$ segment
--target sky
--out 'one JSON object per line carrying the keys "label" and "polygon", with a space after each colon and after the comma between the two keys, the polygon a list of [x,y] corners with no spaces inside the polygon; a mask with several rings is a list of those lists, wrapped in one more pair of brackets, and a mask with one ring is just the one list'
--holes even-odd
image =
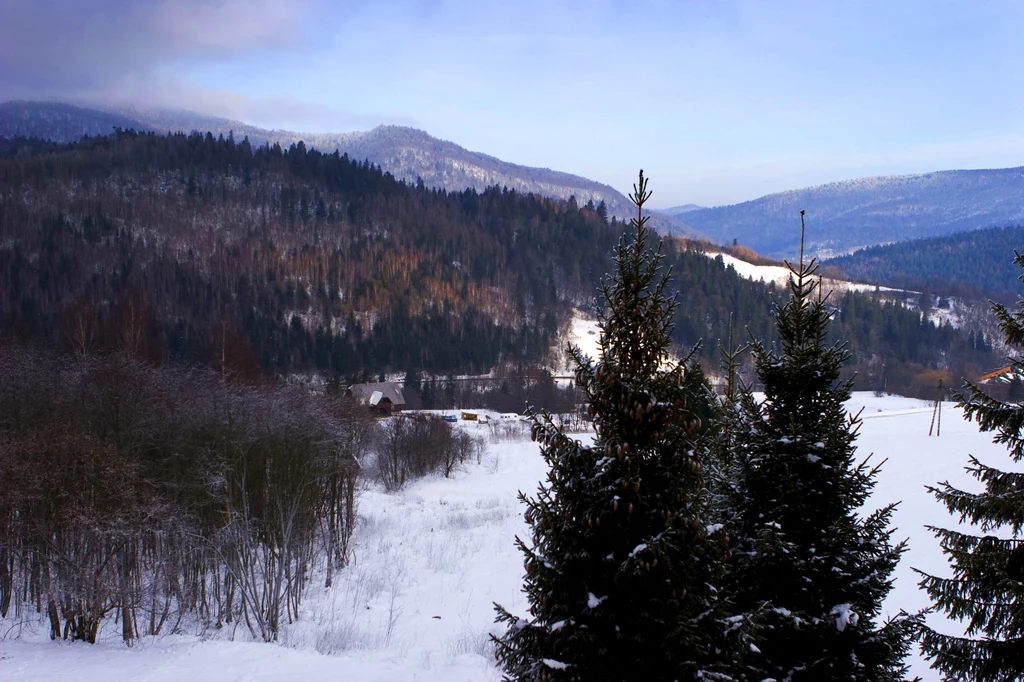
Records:
{"label": "sky", "polygon": [[268,127],[313,132],[349,132],[386,124],[408,125],[506,161],[567,171],[628,191],[639,167],[651,178],[654,206],[731,204],[779,191],[865,176],[1024,165],[1024,73],[1017,43],[1024,30],[1024,3],[944,0],[771,1],[637,0],[146,0],[0,0],[0,99],[53,99],[118,106],[179,107]]}

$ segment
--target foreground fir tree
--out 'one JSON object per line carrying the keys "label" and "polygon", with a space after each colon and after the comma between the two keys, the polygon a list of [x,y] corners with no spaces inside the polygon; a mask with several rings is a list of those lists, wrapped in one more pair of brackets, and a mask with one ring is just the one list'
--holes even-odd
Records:
{"label": "foreground fir tree", "polygon": [[531,529],[531,543],[516,540],[525,557],[525,586],[530,614],[520,619],[497,605],[498,620],[509,627],[496,641],[498,660],[510,680],[728,680],[729,657],[722,640],[724,625],[717,591],[725,536],[705,521],[705,492],[701,465],[692,448],[701,425],[694,400],[707,394],[695,388],[683,363],[669,364],[670,330],[675,301],[666,294],[667,277],[660,269],[661,254],[651,254],[643,206],[649,195],[643,172],[631,198],[637,207],[633,239],[619,242],[616,273],[602,286],[607,308],[599,317],[601,357],[595,363],[572,347],[577,382],[589,400],[597,435],[592,445],[584,445],[562,432],[546,417],[535,419],[533,429],[550,472],[534,498],[521,495]]}
{"label": "foreground fir tree", "polygon": [[[946,482],[930,490],[955,515],[977,527],[981,535],[932,527],[952,565],[953,575],[949,579],[922,573],[921,587],[927,591],[936,608],[951,618],[967,622],[966,636],[945,635],[925,626],[921,630],[924,653],[947,679],[974,682],[1008,682],[1024,679],[1024,538],[1020,537],[1024,522],[1024,472],[1006,472],[987,466],[971,455],[967,469],[984,487],[983,492],[973,493],[960,490]],[[1006,445],[1011,459],[1018,464],[1024,457],[1024,404],[997,400],[986,395],[979,386],[967,382],[965,392],[958,397],[966,419],[977,421],[981,431],[996,433],[994,441]],[[1008,345],[1024,347],[1024,299],[1019,299],[1016,313],[999,304],[992,305]],[[1015,373],[1024,372],[1024,361],[1016,357],[1010,364]],[[1017,254],[1015,264],[1024,268],[1024,255]]]}
{"label": "foreground fir tree", "polygon": [[857,462],[854,442],[859,420],[847,414],[843,404],[850,397],[851,383],[839,377],[849,354],[844,345],[825,342],[831,313],[815,278],[816,262],[804,264],[802,250],[799,268],[791,268],[790,297],[776,308],[780,350],[753,343],[757,376],[765,391],[762,403],[744,390],[734,428],[737,514],[733,529],[736,539],[731,586],[738,612],[758,624],[754,645],[746,659],[748,679],[802,682],[902,680],[907,670],[902,661],[910,647],[913,620],[902,616],[878,625],[882,602],[892,586],[892,574],[906,543],[892,544],[890,522],[894,504],[862,517],[860,510],[874,485],[876,470],[865,461]]}

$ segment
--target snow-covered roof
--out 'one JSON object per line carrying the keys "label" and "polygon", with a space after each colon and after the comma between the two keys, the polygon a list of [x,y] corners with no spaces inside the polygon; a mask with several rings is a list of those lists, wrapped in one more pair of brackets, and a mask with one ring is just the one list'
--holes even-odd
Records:
{"label": "snow-covered roof", "polygon": [[400,384],[393,382],[378,382],[374,383],[357,384],[350,386],[348,390],[355,399],[365,404],[376,406],[382,401],[386,399],[396,406],[404,406],[406,402]]}

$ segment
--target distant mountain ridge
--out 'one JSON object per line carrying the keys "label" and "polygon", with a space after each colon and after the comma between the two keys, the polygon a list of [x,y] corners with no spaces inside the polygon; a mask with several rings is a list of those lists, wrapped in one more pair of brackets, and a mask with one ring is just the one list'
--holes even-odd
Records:
{"label": "distant mountain ridge", "polygon": [[[466,150],[454,143],[432,137],[424,131],[404,126],[382,125],[366,132],[343,133],[303,133],[281,130],[268,130],[236,121],[186,111],[129,109],[108,111],[55,102],[12,101],[0,104],[0,137],[27,136],[66,142],[78,141],[83,135],[109,134],[116,127],[158,132],[197,131],[227,135],[232,132],[237,140],[245,136],[255,145],[279,143],[284,147],[302,141],[307,147],[330,153],[337,150],[356,160],[367,159],[399,179],[413,184],[420,178],[427,186],[458,191],[469,188],[481,191],[491,185],[560,199],[574,196],[579,204],[605,202],[609,215],[624,217],[632,214],[632,205],[626,197],[610,186],[570,173],[509,163],[483,153]],[[658,214],[651,221],[659,230],[692,236],[698,236],[678,219]]]}
{"label": "distant mountain ridge", "polygon": [[738,204],[687,212],[684,217],[688,225],[722,243],[738,242],[766,255],[792,257],[799,250],[799,211],[806,210],[806,246],[809,252],[823,256],[839,255],[864,247],[1024,222],[1024,167],[1001,169],[953,170],[914,175],[863,178],[774,194]]}
{"label": "distant mountain ridge", "polygon": [[660,212],[675,216],[680,216],[683,214],[689,213],[693,211],[705,209],[707,207],[691,203],[688,203],[683,205],[666,208],[661,210]]}
{"label": "distant mountain ridge", "polygon": [[87,109],[64,103],[42,103],[13,101],[0,104],[0,137],[36,137],[62,143],[76,141],[86,135],[92,136],[107,135],[115,128],[144,128],[151,131],[152,126],[147,126],[137,119],[116,113],[92,109]]}

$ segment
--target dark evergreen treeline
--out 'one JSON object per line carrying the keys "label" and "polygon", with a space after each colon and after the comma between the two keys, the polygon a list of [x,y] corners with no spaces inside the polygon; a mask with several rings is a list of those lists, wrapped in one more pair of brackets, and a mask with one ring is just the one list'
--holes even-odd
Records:
{"label": "dark evergreen treeline", "polygon": [[251,149],[247,143],[201,136],[123,133],[63,147],[32,141],[5,142],[0,167],[0,229],[5,238],[0,263],[9,284],[0,306],[9,330],[67,344],[69,328],[83,328],[75,344],[115,346],[125,324],[142,326],[137,335],[152,359],[180,359],[216,364],[222,360],[279,372],[313,370],[356,376],[371,369],[484,370],[502,356],[539,358],[550,348],[563,307],[589,296],[613,237],[596,210],[568,210],[567,205],[497,190],[451,194],[406,186],[373,167],[339,156],[306,151],[303,146]]}
{"label": "dark evergreen treeline", "polygon": [[[899,300],[882,300],[854,292],[825,292],[835,336],[848,344],[853,356],[844,375],[858,374],[857,388],[861,390],[882,390],[931,397],[940,378],[947,387],[961,376],[974,376],[978,369],[995,363],[991,345],[979,344],[975,332],[944,325],[938,327],[923,319],[919,311],[907,308]],[[790,292],[739,278],[716,259],[687,258],[684,267],[676,266],[673,271],[673,288],[678,291],[679,305],[675,313],[673,339],[685,347],[705,340],[697,355],[708,365],[716,364],[718,350],[729,337],[729,324],[734,323],[736,340],[758,339],[770,347],[778,343],[779,337],[771,310],[773,296],[784,303]],[[667,261],[678,263],[678,251],[667,245]],[[755,379],[749,369],[745,379]]]}
{"label": "dark evergreen treeline", "polygon": [[[883,603],[893,586],[893,573],[907,547],[892,524],[896,500],[871,511],[879,464],[856,451],[860,417],[845,410],[854,382],[842,378],[842,365],[851,358],[846,344],[829,340],[836,318],[820,288],[816,261],[798,260],[787,301],[775,305],[777,348],[754,339],[751,348],[763,394],[757,397],[735,374],[741,350],[725,349],[727,389],[721,397],[709,390],[698,365],[667,364],[673,307],[659,252],[646,251],[647,235],[641,208],[649,196],[642,172],[633,199],[638,209],[633,243],[619,244],[616,272],[603,287],[605,304],[599,315],[601,355],[595,362],[572,349],[576,377],[594,419],[595,439],[584,445],[545,414],[533,417],[532,434],[549,469],[533,497],[520,493],[531,538],[515,540],[524,557],[528,611],[518,616],[495,604],[502,632],[494,636],[498,661],[509,680],[536,682],[612,680],[750,680],[900,682],[910,671],[904,660],[917,640],[943,679],[991,682],[1019,680],[1024,669],[1024,611],[1021,606],[1024,565],[1024,473],[996,469],[972,456],[967,469],[985,488],[978,493],[946,483],[928,488],[962,524],[953,529],[930,526],[953,567],[949,578],[919,571],[933,609],[883,617]],[[1024,405],[990,398],[978,385],[968,382],[958,402],[966,417],[1006,446],[1015,464],[1024,459]],[[1008,345],[1024,345],[1024,296],[1013,311],[996,303],[993,307]],[[928,611],[939,611],[965,625],[964,636],[935,630],[928,623]]]}
{"label": "dark evergreen treeline", "polygon": [[1019,225],[954,233],[949,235],[866,248],[849,255],[831,259],[824,263],[838,268],[850,278],[886,286],[924,291],[941,295],[952,295],[983,300],[990,297],[1002,301],[1011,301],[1021,289],[1020,283],[1010,268],[993,266],[1009,264],[1014,250],[1024,246],[1024,226]]}
{"label": "dark evergreen treeline", "polygon": [[[65,146],[21,138],[0,143],[0,331],[83,351],[124,347],[149,360],[199,362],[242,376],[312,370],[353,381],[386,371],[415,371],[436,374],[486,371],[503,360],[536,362],[546,356],[573,308],[589,306],[623,227],[600,206],[581,206],[498,189],[449,193],[401,183],[369,164],[304,148],[261,147],[209,135],[163,135],[122,132]],[[967,375],[994,363],[963,334],[922,323],[917,313],[854,295],[833,302],[839,313],[838,336],[851,340],[855,370],[871,367],[861,388],[909,389],[914,376],[940,369]],[[684,348],[704,339],[701,356],[709,362],[731,325],[772,343],[771,287],[744,280],[684,242],[672,242],[664,254],[680,297],[673,340]]]}

